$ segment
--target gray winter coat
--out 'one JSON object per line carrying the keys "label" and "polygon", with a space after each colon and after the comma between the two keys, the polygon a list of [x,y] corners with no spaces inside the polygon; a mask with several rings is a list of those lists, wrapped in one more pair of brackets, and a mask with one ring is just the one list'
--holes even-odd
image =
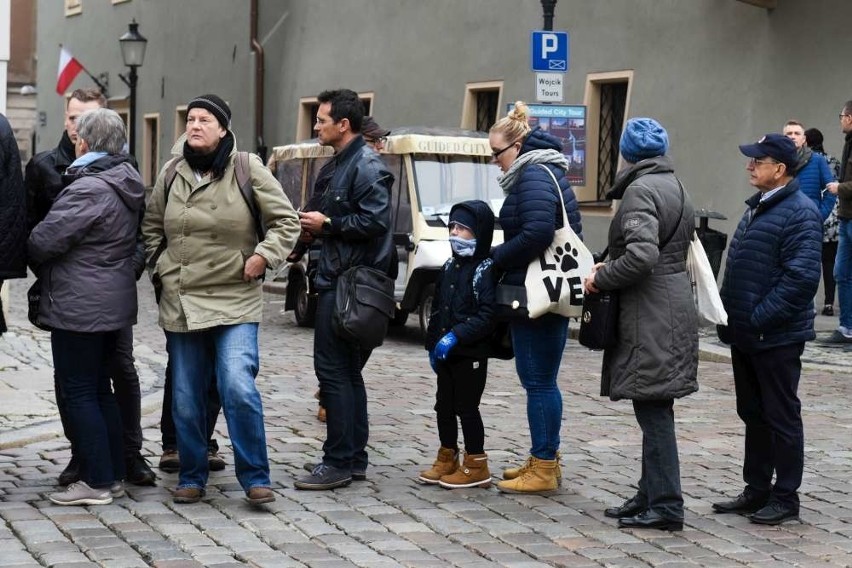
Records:
{"label": "gray winter coat", "polygon": [[[694,210],[688,195],[680,189],[669,157],[664,156],[641,161],[620,171],[608,198],[622,200],[609,228],[609,261],[596,273],[595,282],[601,290],[620,290],[620,304],[617,347],[604,351],[601,394],[612,399],[661,400],[683,397],[698,390],[697,377],[698,350],[697,317],[685,264],[688,249],[694,230]],[[669,235],[673,235],[661,251],[659,245],[665,242]]]}
{"label": "gray winter coat", "polygon": [[144,202],[144,187],[138,172],[128,163],[126,156],[108,155],[65,177],[74,179],[57,197],[46,218],[34,228],[27,243],[31,266],[43,284],[39,316],[44,324],[59,329],[82,332],[100,332],[121,329],[136,323],[137,305],[136,282],[133,263],[140,212]]}

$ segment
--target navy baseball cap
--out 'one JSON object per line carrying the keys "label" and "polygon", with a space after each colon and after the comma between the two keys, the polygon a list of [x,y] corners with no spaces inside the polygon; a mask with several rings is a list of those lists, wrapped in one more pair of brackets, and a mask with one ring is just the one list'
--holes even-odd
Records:
{"label": "navy baseball cap", "polygon": [[798,152],[793,141],[782,134],[774,133],[769,133],[764,136],[754,144],[739,145],[740,152],[747,157],[756,159],[768,157],[785,164],[789,173],[795,167],[798,161]]}

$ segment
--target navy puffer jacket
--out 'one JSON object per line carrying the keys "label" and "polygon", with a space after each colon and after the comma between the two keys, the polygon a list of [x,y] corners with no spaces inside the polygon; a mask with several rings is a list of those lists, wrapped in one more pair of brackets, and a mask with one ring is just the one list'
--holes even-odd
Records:
{"label": "navy puffer jacket", "polygon": [[[558,198],[551,178],[540,165],[528,164],[521,173],[505,200],[500,211],[499,220],[504,233],[504,243],[492,250],[492,257],[496,266],[505,273],[502,280],[504,284],[524,285],[527,265],[547,249],[553,239],[555,230],[562,227],[562,215],[557,210]],[[582,222],[578,204],[564,169],[556,165],[547,164],[559,183],[570,226],[582,240]],[[527,137],[519,154],[538,149],[552,149],[561,152],[562,146],[559,139],[536,127]]]}
{"label": "navy puffer jacket", "polygon": [[473,228],[477,244],[472,257],[461,257],[455,254],[444,264],[437,282],[426,339],[426,348],[431,351],[444,335],[451,331],[458,337],[458,345],[451,354],[473,357],[490,357],[489,339],[495,324],[495,281],[492,262],[488,257],[494,230],[494,215],[487,203],[479,200],[471,200],[454,205],[449,216],[458,208],[464,208],[471,212],[476,219],[477,226]]}
{"label": "navy puffer jacket", "polygon": [[836,181],[827,161],[823,155],[808,150],[805,154],[807,160],[795,174],[801,191],[813,201],[820,213],[823,220],[827,219],[835,204],[836,196],[827,191],[822,191],[828,183]]}
{"label": "navy puffer jacket", "polygon": [[729,248],[725,274],[720,294],[728,316],[728,326],[718,326],[719,338],[747,353],[814,340],[814,298],[819,284],[821,267],[822,223],[820,214],[811,200],[799,190],[798,180],[793,179],[782,189],[761,204],[759,192],[746,201],[749,208],[739,223]]}

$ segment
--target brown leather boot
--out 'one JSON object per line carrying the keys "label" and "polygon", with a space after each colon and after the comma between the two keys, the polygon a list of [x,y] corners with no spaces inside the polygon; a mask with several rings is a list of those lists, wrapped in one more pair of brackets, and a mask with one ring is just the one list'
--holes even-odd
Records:
{"label": "brown leather boot", "polygon": [[449,489],[475,487],[488,487],[491,483],[491,475],[488,469],[487,461],[487,457],[486,453],[473,455],[465,453],[463,464],[453,473],[441,477],[439,481],[440,486]]}
{"label": "brown leather boot", "polygon": [[[527,471],[530,466],[532,457],[529,457],[523,465],[518,467],[505,469],[503,472],[503,480],[510,480],[515,479]],[[556,455],[557,483],[560,488],[562,485],[561,454],[561,452],[557,451]]]}
{"label": "brown leather boot", "polygon": [[427,484],[438,484],[442,476],[454,473],[458,468],[458,451],[451,448],[441,447],[438,452],[437,457],[435,461],[430,469],[422,472],[416,480],[420,483]]}
{"label": "brown leather boot", "polygon": [[528,466],[522,474],[516,478],[511,480],[503,480],[498,483],[498,488],[501,492],[512,493],[546,493],[557,489],[559,485],[557,477],[558,460],[542,460],[530,455],[528,462]]}

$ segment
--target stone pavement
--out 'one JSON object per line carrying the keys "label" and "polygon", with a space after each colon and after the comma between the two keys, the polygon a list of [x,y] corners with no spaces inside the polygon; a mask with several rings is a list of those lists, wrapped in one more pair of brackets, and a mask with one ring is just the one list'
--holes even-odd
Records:
{"label": "stone pavement", "polygon": [[[684,532],[620,531],[601,511],[633,494],[639,473],[640,435],[629,402],[614,403],[598,396],[600,356],[569,342],[559,378],[564,398],[562,489],[551,497],[502,495],[493,488],[449,491],[415,484],[412,478],[432,461],[438,441],[432,412],[434,379],[413,325],[395,331],[364,370],[370,396],[371,435],[369,480],[331,492],[299,492],[291,487],[303,464],[319,457],[325,427],[314,419],[311,331],[296,327],[290,314],[280,315],[280,297],[268,296],[261,338],[261,369],[258,384],[263,396],[276,502],[257,510],[248,506],[233,474],[232,458],[223,420],[218,428],[229,467],[211,475],[207,498],[197,505],[173,505],[169,492],[177,475],[161,473],[157,488],[128,487],[128,496],[101,507],[57,507],[45,499],[69,455],[67,442],[61,437],[53,403],[48,334],[30,329],[21,304],[12,305],[11,332],[0,339],[0,561],[0,566],[272,566],[520,566],[852,566],[852,421],[848,409],[852,390],[847,371],[852,353],[810,345],[800,391],[806,428],[806,468],[802,491],[802,523],[789,523],[777,528],[756,526],[741,517],[712,515],[710,503],[741,490],[742,425],[736,417],[729,363],[708,361],[700,363],[700,392],[677,403],[676,411],[687,518]],[[510,362],[492,361],[482,406],[491,473],[524,459],[529,445],[523,394]],[[145,452],[153,461],[159,453],[158,423],[164,353],[162,332],[156,326],[150,289],[142,285],[135,351],[143,385]],[[708,359],[725,357],[708,334],[701,346]],[[12,281],[12,299],[22,298],[27,282]]]}

